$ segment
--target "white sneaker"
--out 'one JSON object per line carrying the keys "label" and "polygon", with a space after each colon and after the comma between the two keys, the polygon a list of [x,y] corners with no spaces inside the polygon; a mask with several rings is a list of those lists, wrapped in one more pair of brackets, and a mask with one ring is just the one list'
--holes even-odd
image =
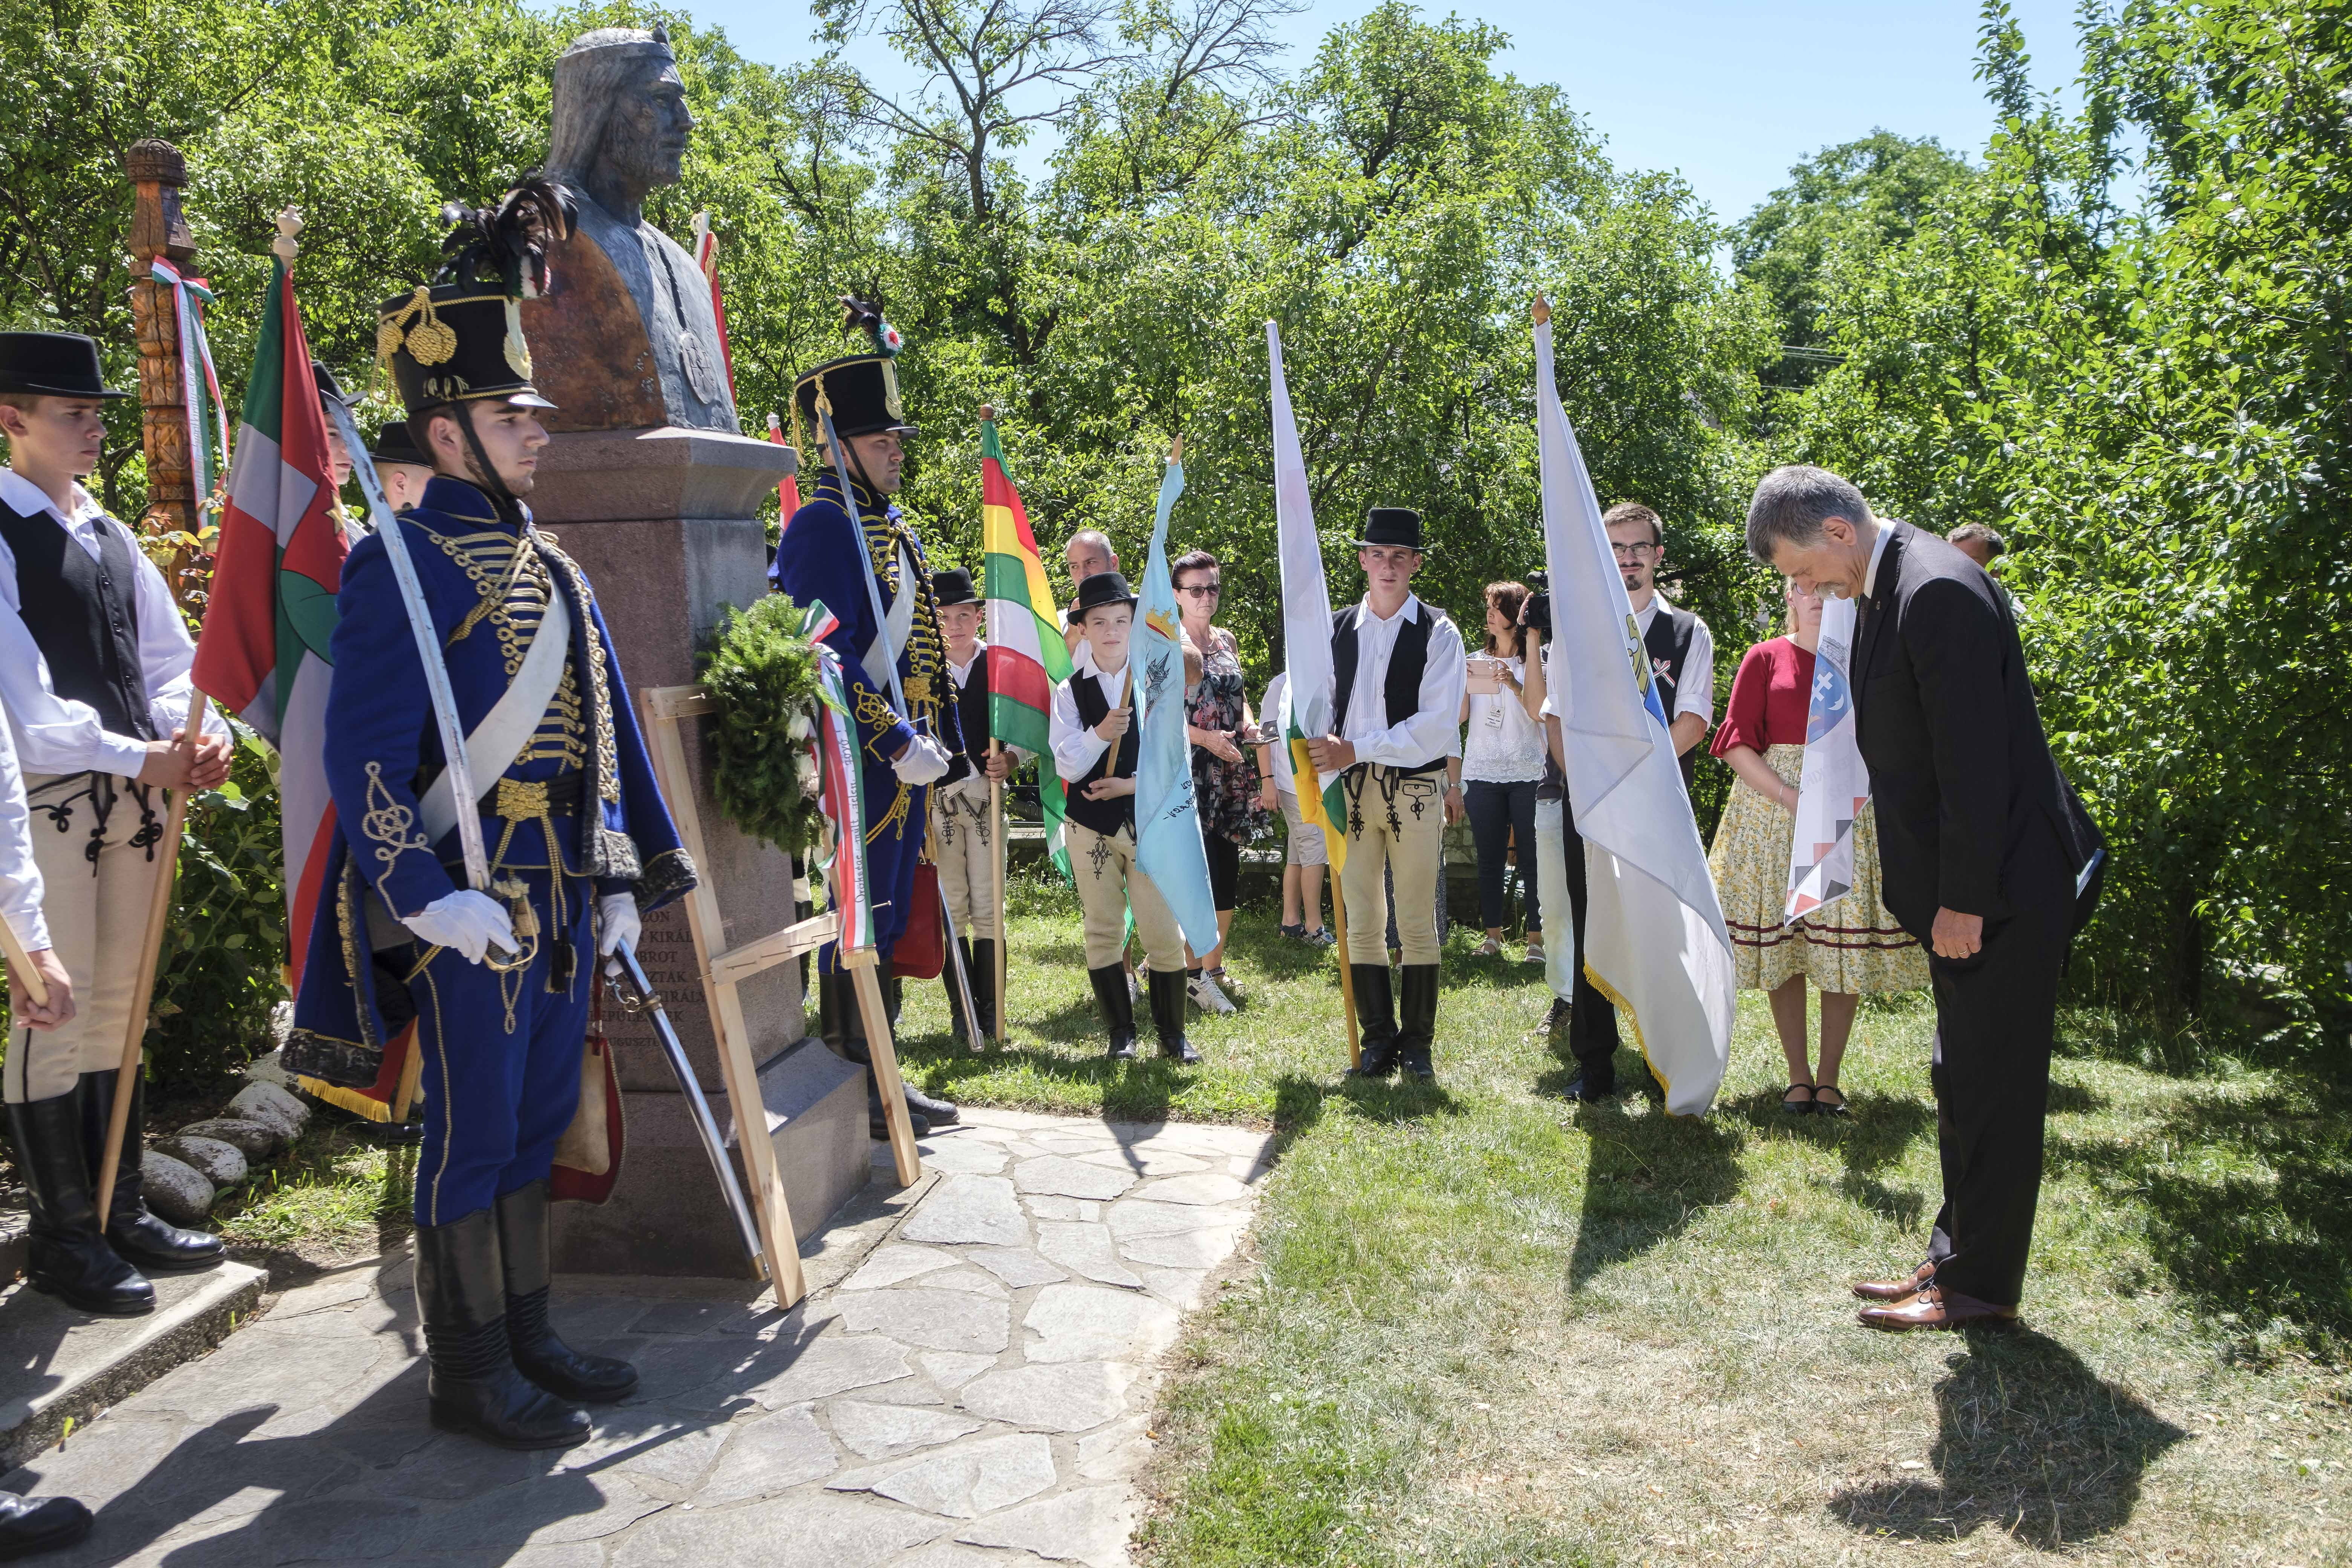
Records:
{"label": "white sneaker", "polygon": [[1213,979],[1203,973],[1188,975],[1187,987],[1188,994],[1192,1004],[1205,1013],[1215,1015],[1231,1015],[1236,1011],[1235,1005],[1218,986]]}

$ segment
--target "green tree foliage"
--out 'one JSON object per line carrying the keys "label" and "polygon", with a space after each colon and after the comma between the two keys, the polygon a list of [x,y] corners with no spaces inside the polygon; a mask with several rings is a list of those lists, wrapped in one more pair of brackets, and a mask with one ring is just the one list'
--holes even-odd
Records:
{"label": "green tree foliage", "polygon": [[[2323,1009],[2346,1004],[2352,935],[2345,887],[2352,732],[2339,711],[2352,619],[2352,153],[2342,114],[2352,88],[2352,11],[2337,0],[2215,0],[2194,6],[2145,0],[2084,26],[2083,109],[2069,115],[2031,91],[2021,36],[2002,4],[1987,5],[1982,72],[2002,119],[1983,174],[1931,207],[1912,240],[1851,265],[1832,258],[1822,291],[1828,339],[1846,359],[1804,395],[1792,453],[1849,472],[1890,513],[1940,529],[1976,520],[2000,526],[2044,714],[2063,764],[2090,798],[2115,847],[2108,906],[2088,947],[2093,973],[2123,996],[2194,1009],[2212,975],[2285,980]],[[2143,195],[2122,195],[2126,147],[2144,138]]]}
{"label": "green tree foliage", "polygon": [[1768,385],[1802,388],[1834,357],[1823,345],[1823,289],[1833,259],[1864,262],[1880,247],[1899,245],[1911,237],[1932,205],[1972,175],[1969,163],[1933,138],[1907,139],[1880,128],[1867,137],[1826,149],[1790,169],[1790,184],[1775,191],[1732,231],[1731,255],[1738,274],[1768,293],[1780,323],[1782,357],[1764,373]]}

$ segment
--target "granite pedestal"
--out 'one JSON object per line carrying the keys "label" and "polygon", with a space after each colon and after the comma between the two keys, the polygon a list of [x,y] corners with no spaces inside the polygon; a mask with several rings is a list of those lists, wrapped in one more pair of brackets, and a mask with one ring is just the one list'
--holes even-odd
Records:
{"label": "granite pedestal", "polygon": [[[558,433],[542,453],[532,503],[535,518],[587,572],[614,638],[641,725],[644,689],[693,682],[696,656],[729,606],[749,606],[768,591],[760,501],[793,466],[790,449],[724,432],[666,427]],[[559,1205],[554,1231],[556,1268],[574,1272],[742,1276],[751,1271],[669,1068],[645,1022],[607,1013],[625,1101],[627,1150],[621,1180],[607,1205]],[[869,1165],[863,1073],[804,1037],[804,1005],[796,964],[784,963],[744,984],[741,994],[767,1124],[797,1233],[804,1238],[868,1179]],[[734,829],[713,800],[698,723],[688,722],[685,743],[706,854],[698,870],[717,889],[728,947],[791,924],[795,910],[789,858]],[[725,1130],[734,1135],[685,909],[677,903],[647,919],[639,952]]]}

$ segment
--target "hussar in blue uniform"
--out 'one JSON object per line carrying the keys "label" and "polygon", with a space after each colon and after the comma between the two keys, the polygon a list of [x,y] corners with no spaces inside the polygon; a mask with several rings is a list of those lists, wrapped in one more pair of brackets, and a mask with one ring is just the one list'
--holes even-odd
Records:
{"label": "hussar in blue uniform", "polygon": [[[813,494],[784,526],[770,576],[777,588],[801,605],[821,601],[840,621],[826,641],[839,652],[859,741],[869,821],[866,851],[877,946],[886,965],[907,921],[928,820],[928,787],[946,775],[963,744],[931,580],[919,533],[890,497],[900,488],[906,438],[919,431],[905,416],[895,374],[898,335],[870,305],[845,300],[851,330],[871,333],[874,352],[831,361],[802,375],[795,386],[796,407],[809,443],[822,450],[828,421],[845,450],[838,459],[829,449]],[[828,1045],[852,1061],[868,1063],[869,1116],[873,1137],[886,1136],[864,1031],[849,981],[830,944],[819,952],[820,1029]],[[957,1108],[908,1087],[906,1096],[917,1132],[956,1120]],[[904,708],[876,678],[884,660],[895,661]],[[898,980],[884,980],[887,1011],[895,1030],[900,994]]]}
{"label": "hussar in blue uniform", "polygon": [[410,616],[382,536],[363,536],[350,552],[339,594],[324,762],[339,819],[289,1049],[289,1068],[343,1085],[373,1081],[385,1041],[415,1018],[427,1118],[415,1173],[416,1279],[434,1423],[517,1448],[565,1447],[587,1436],[591,1423],[578,1405],[624,1398],[637,1382],[626,1363],[572,1352],[549,1326],[548,1182],[554,1150],[575,1110],[597,960],[637,941],[641,912],[679,896],[695,879],[653,778],[610,637],[587,577],[532,521],[525,502],[546,437],[520,321],[500,284],[475,282],[478,269],[517,274],[493,252],[459,258],[455,282],[407,293],[382,306],[379,333],[409,416],[408,432],[435,469],[417,504],[398,518],[465,730],[488,864],[488,890],[468,889],[439,733]]}

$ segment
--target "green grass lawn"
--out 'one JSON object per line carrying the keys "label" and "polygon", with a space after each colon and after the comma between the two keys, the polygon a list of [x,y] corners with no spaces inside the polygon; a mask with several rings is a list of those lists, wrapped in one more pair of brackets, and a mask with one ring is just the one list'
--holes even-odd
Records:
{"label": "green grass lawn", "polygon": [[1577,1107],[1556,1097],[1570,1073],[1533,1029],[1549,1002],[1536,967],[1449,950],[1435,1087],[1344,1088],[1341,1011],[1329,956],[1279,939],[1269,915],[1244,910],[1228,963],[1250,994],[1238,1016],[1193,1022],[1200,1068],[1105,1062],[1087,987],[1074,904],[1027,883],[1016,892],[1010,1006],[1017,1048],[971,1056],[950,1045],[940,988],[908,983],[901,1058],[929,1089],[973,1102],[1094,1114],[1270,1121],[1284,1149],[1243,1268],[1188,1333],[1161,1410],[1146,1554],[1160,1564],[2011,1562],[2351,1563],[2352,1094],[2331,1070],[2252,1066],[2209,1050],[2194,1074],[2138,1065],[2161,1055],[2102,1014],[2062,1019],[2047,1172],[2022,1329],[2003,1334],[1883,1336],[1855,1326],[1847,1282],[1916,1264],[1938,1194],[1924,999],[1864,1010],[1844,1075],[1853,1119],[1789,1118],[1777,1108],[1783,1072],[1761,996],[1745,994],[1726,1089],[1706,1119],[1669,1119],[1637,1093],[1611,1107]]}

